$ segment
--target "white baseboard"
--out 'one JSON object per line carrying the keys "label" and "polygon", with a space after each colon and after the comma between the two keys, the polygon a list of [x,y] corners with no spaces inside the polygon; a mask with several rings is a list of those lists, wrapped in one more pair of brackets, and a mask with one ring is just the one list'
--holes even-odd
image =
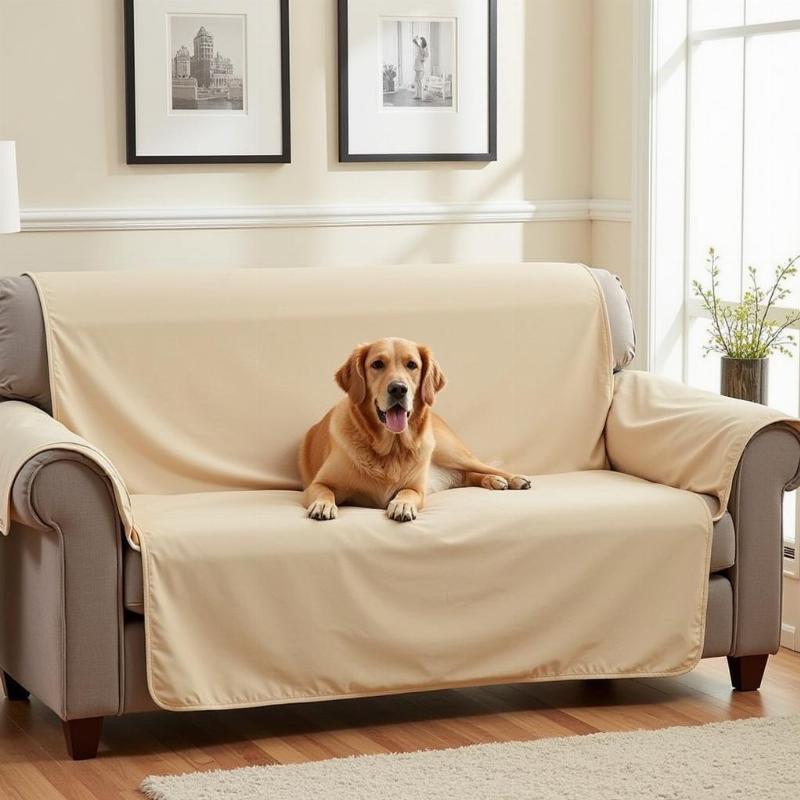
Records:
{"label": "white baseboard", "polygon": [[183,229],[229,229],[348,226],[507,223],[525,223],[541,221],[630,221],[630,202],[614,200],[566,199],[562,200],[496,202],[336,205],[273,205],[240,207],[236,206],[197,208],[113,208],[25,209],[22,214],[22,231],[178,230]]}
{"label": "white baseboard", "polygon": [[795,651],[799,649],[797,645],[796,629],[795,626],[783,623],[781,627],[781,640],[780,642],[781,646]]}

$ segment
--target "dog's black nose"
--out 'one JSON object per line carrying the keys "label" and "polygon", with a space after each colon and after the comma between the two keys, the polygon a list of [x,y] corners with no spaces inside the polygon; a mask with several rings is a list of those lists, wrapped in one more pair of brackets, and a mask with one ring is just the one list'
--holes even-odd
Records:
{"label": "dog's black nose", "polygon": [[408,386],[404,383],[397,381],[389,384],[388,393],[391,397],[399,400],[405,397],[408,392]]}

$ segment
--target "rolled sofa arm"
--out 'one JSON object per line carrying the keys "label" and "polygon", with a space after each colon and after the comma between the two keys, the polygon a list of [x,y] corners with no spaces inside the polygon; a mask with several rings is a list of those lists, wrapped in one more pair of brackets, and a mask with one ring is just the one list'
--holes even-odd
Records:
{"label": "rolled sofa arm", "polygon": [[[0,465],[9,469],[17,454],[30,447],[37,451],[15,469],[10,490],[11,522],[8,536],[0,536],[0,667],[64,719],[79,719],[121,712],[122,584],[123,535],[113,487],[103,468],[89,455],[66,448],[41,448],[47,432],[61,434],[59,423],[31,406],[40,439],[26,437],[24,424],[16,428],[9,446],[0,435]],[[0,431],[9,420],[29,420],[23,403],[0,403]]]}
{"label": "rolled sofa arm", "polygon": [[109,481],[91,461],[76,453],[55,450],[37,454],[20,471],[13,492],[14,522],[9,536],[0,538],[0,667],[65,720],[117,714],[121,711],[122,586],[121,582],[123,537]]}
{"label": "rolled sofa arm", "polygon": [[728,505],[735,529],[736,551],[735,563],[726,573],[733,587],[734,613],[732,656],[743,656],[777,652],[780,644],[783,559],[783,491],[797,486],[800,458],[800,439],[796,429],[777,423],[761,430],[748,443],[738,465]]}

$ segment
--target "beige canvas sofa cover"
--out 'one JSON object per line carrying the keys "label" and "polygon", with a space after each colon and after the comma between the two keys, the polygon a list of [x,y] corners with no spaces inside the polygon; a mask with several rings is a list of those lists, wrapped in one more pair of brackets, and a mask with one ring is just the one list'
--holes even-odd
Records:
{"label": "beige canvas sofa cover", "polygon": [[[757,609],[741,606],[738,645],[721,626],[727,580],[708,574],[734,564],[732,519],[748,525],[729,492],[741,470],[743,449],[766,428],[795,425],[777,412],[712,398],[643,374],[621,372],[612,380],[612,346],[604,297],[591,273],[578,265],[500,265],[489,268],[431,267],[364,270],[287,270],[208,274],[36,275],[48,337],[49,386],[33,402],[52,403],[54,418],[21,401],[0,403],[0,493],[11,514],[16,545],[0,549],[0,567],[48,522],[39,500],[25,501],[59,452],[89,460],[113,489],[114,506],[134,545],[141,538],[145,582],[136,601],[136,559],[125,558],[125,605],[144,601],[149,693],[165,709],[214,708],[505,681],[640,674],[669,675],[690,669],[701,655],[772,647],[771,621],[764,637],[740,629],[756,624]],[[536,475],[533,492],[513,494],[460,489],[431,497],[418,525],[404,529],[371,509],[346,509],[334,530],[304,518],[294,462],[298,438],[338,396],[330,375],[355,342],[389,333],[415,337],[434,347],[451,381],[436,407],[482,457]],[[746,542],[736,546],[739,593],[751,591]],[[698,408],[707,439],[682,434],[687,405]],[[74,702],[59,712],[69,719],[107,706]],[[122,709],[140,707],[127,688],[139,666],[127,665]],[[126,627],[125,650],[138,647],[133,617]],[[792,456],[779,439],[775,466]],[[9,667],[7,644],[0,629],[0,655]],[[715,630],[705,632],[706,612],[713,610]],[[779,488],[797,478],[792,469]]]}
{"label": "beige canvas sofa cover", "polygon": [[[112,482],[133,545],[142,547],[148,683],[152,698],[165,709],[205,709],[340,697],[464,684],[581,676],[664,675],[691,669],[702,653],[712,524],[707,504],[698,495],[605,470],[604,427],[612,402],[612,347],[603,294],[591,272],[578,264],[478,268],[349,270],[308,279],[299,271],[250,271],[219,275],[162,274],[157,283],[143,273],[34,275],[46,323],[53,417],[87,444],[64,437],[50,443],[94,458]],[[414,329],[395,332],[433,345],[450,374],[451,388],[442,413],[487,460],[540,478],[533,493],[503,496],[465,489],[433,498],[418,524],[403,531],[375,510],[348,509],[334,525],[323,527],[306,518],[298,497],[279,490],[297,487],[296,449],[303,432],[332,403],[328,375],[355,343],[386,335],[416,315]],[[593,572],[592,614],[576,614],[569,599]],[[5,487],[31,454],[21,447],[19,462],[6,471]],[[540,380],[559,369],[557,384]],[[743,433],[729,447],[747,443]]]}

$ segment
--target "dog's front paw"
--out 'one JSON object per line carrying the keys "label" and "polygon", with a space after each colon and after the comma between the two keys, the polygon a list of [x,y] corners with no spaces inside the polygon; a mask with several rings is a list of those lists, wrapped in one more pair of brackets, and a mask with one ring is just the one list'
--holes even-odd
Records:
{"label": "dog's front paw", "polygon": [[329,503],[318,501],[311,504],[307,510],[308,515],[311,519],[323,521],[335,519],[338,512],[337,506],[333,503]]}
{"label": "dog's front paw", "polygon": [[530,479],[524,476],[516,475],[511,478],[509,485],[512,490],[527,490],[532,487],[532,483]]}
{"label": "dog's front paw", "polygon": [[416,519],[417,515],[417,507],[410,503],[391,501],[387,508],[387,514],[389,518],[399,522],[407,522]]}
{"label": "dog's front paw", "polygon": [[506,490],[509,486],[508,481],[500,475],[494,475],[488,474],[483,477],[481,481],[482,487],[491,490]]}

